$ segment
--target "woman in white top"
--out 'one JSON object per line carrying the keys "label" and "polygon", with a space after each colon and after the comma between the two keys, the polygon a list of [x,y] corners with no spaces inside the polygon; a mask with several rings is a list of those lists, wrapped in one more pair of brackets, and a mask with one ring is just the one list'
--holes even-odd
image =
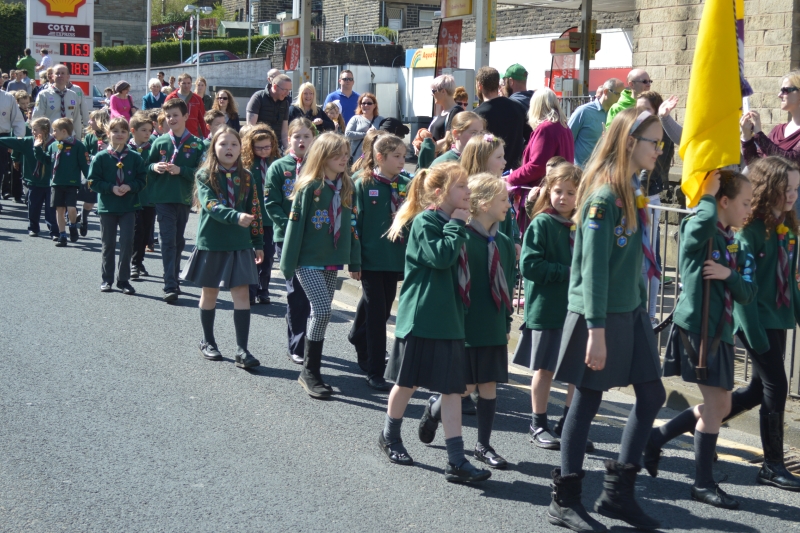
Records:
{"label": "woman in white top", "polygon": [[356,114],[351,118],[346,127],[345,134],[351,144],[351,155],[353,162],[362,156],[362,144],[366,133],[372,129],[378,129],[383,118],[378,113],[378,105],[377,100],[374,94],[367,92],[360,95],[357,103]]}

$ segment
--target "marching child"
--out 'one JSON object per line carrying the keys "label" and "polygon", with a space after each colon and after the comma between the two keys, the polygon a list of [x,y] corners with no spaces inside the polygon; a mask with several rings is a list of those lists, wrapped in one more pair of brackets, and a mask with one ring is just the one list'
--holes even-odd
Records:
{"label": "marching child", "polygon": [[[131,279],[137,279],[141,276],[150,276],[143,263],[148,237],[152,234],[156,218],[155,206],[149,199],[147,186],[138,193],[141,208],[136,213],[134,240],[134,248],[131,263]],[[130,122],[130,128],[132,132],[132,136],[128,142],[129,149],[137,153],[146,163],[149,159],[150,151],[154,139],[152,123],[146,111],[141,111],[134,114]]]}
{"label": "marching child", "polygon": [[108,126],[107,135],[109,139],[109,146],[94,157],[87,177],[88,187],[99,194],[98,212],[100,217],[100,224],[102,247],[102,277],[101,292],[108,292],[112,290],[111,284],[114,280],[114,261],[117,239],[117,228],[120,234],[120,251],[116,286],[129,296],[136,293],[130,282],[130,267],[133,250],[134,231],[136,212],[142,209],[137,194],[146,186],[146,170],[144,161],[141,156],[129,147],[130,128],[126,119],[119,117],[111,120]]}
{"label": "marching child", "polygon": [[[288,129],[289,150],[285,156],[272,163],[267,172],[267,182],[265,190],[265,207],[273,225],[274,235],[279,261],[282,254],[284,238],[292,207],[291,197],[298,174],[304,163],[306,155],[314,142],[313,125],[308,119],[298,118],[290,123]],[[301,284],[295,275],[286,279],[287,297],[286,315],[288,343],[288,356],[295,364],[303,364],[307,323],[311,310],[309,302]]]}
{"label": "marching child", "polygon": [[[107,109],[91,111],[87,127],[85,129],[84,144],[87,154],[87,163],[91,163],[92,159],[99,153],[105,150],[108,146],[108,141],[107,134],[110,117]],[[82,209],[79,216],[80,220],[80,232],[81,236],[86,236],[88,232],[88,217],[98,200],[97,193],[93,191],[84,183],[78,193],[78,200],[82,202]]]}
{"label": "marching child", "polygon": [[359,365],[367,373],[367,384],[370,388],[381,391],[389,391],[393,386],[384,380],[386,344],[386,323],[390,317],[398,283],[402,278],[405,262],[406,243],[403,239],[391,240],[386,236],[395,215],[405,200],[410,179],[401,174],[404,168],[406,148],[401,138],[386,133],[377,137],[364,154],[365,166],[359,179],[355,181],[355,195],[357,210],[356,229],[361,241],[361,275],[362,293],[348,339],[355,346]]}
{"label": "marching child", "polygon": [[183,279],[202,287],[199,305],[203,336],[199,349],[206,360],[217,361],[222,359],[214,334],[215,309],[220,287],[230,291],[234,306],[233,317],[236,336],[237,350],[234,360],[237,367],[245,369],[259,366],[260,362],[248,351],[248,345],[251,313],[248,296],[248,286],[257,280],[256,264],[263,262],[263,230],[261,222],[261,204],[250,173],[244,168],[241,158],[241,145],[238,133],[227,125],[215,133],[205,160],[197,172],[196,188],[200,209],[196,245],[181,275]]}
{"label": "marching child", "polygon": [[170,132],[161,136],[153,142],[148,161],[147,192],[148,202],[154,202],[159,226],[159,242],[161,250],[164,273],[164,302],[173,302],[178,299],[179,287],[180,259],[185,245],[184,233],[193,199],[194,177],[195,171],[204,156],[204,148],[202,140],[192,135],[186,128],[188,109],[185,102],[180,97],[166,101],[162,107]]}
{"label": "marching child", "polygon": [[78,190],[81,185],[81,174],[88,175],[88,166],[85,146],[73,137],[73,124],[71,119],[61,118],[52,123],[52,134],[56,142],[49,144],[45,149],[48,139],[40,138],[34,142],[36,159],[44,164],[52,162],[52,176],[51,185],[52,189],[51,206],[56,209],[56,220],[60,234],[55,246],[60,247],[67,247],[67,239],[65,215],[69,216],[69,233],[71,242],[75,242],[79,239],[76,208],[78,195]]}
{"label": "marching child", "polygon": [[[800,184],[800,172],[796,164],[775,155],[758,159],[748,166],[748,178],[752,185],[752,210],[737,235],[737,242],[727,245],[738,252],[736,265],[742,279],[755,277],[758,290],[753,302],[746,304],[737,300],[733,307],[734,329],[747,351],[754,368],[753,376],[748,386],[733,391],[729,401],[729,411],[704,397],[705,404],[686,410],[666,424],[653,430],[645,454],[645,466],[652,475],[656,475],[661,448],[667,441],[695,428],[695,452],[697,457],[699,439],[713,451],[713,446],[707,442],[715,439],[714,428],[700,429],[709,417],[722,413],[725,421],[759,405],[760,424],[764,461],[756,479],[758,483],[792,491],[800,491],[800,479],[787,470],[784,461],[784,413],[788,388],[783,358],[786,346],[786,331],[800,322],[800,280],[796,271],[796,259],[798,227],[794,208]],[[718,488],[706,483],[707,491],[692,488],[692,497],[713,505],[733,500]],[[749,186],[740,180],[740,191],[727,203],[734,204],[746,201],[750,192]],[[724,366],[720,371],[725,379],[724,387],[732,388],[732,366]],[[704,480],[713,483],[708,459],[704,457],[702,465]],[[726,192],[724,179],[717,201],[719,217],[722,213],[720,196]],[[709,318],[709,333],[714,325],[712,318],[723,314],[713,311],[713,301]],[[709,385],[713,385],[712,363],[708,365]],[[728,360],[721,358],[719,364],[726,364]],[[697,437],[701,431],[710,435]],[[709,363],[714,361],[709,354]]]}
{"label": "marching child", "polygon": [[42,117],[31,122],[32,135],[20,138],[12,137],[0,137],[0,147],[15,150],[21,154],[22,162],[22,177],[27,189],[26,199],[27,203],[29,224],[28,231],[29,236],[36,237],[40,231],[40,221],[42,208],[44,204],[45,218],[52,240],[59,240],[59,230],[54,209],[51,205],[51,190],[50,183],[52,176],[52,163],[48,160],[37,160],[35,153],[34,143],[39,140],[43,150],[47,150],[56,140],[51,134],[51,125],[49,119]]}
{"label": "marching child", "polygon": [[210,144],[210,141],[216,131],[226,124],[225,114],[218,110],[213,109],[206,112],[204,116],[204,121],[210,132],[208,137],[204,141],[204,145],[208,148]]}
{"label": "marching child", "polygon": [[407,200],[395,216],[388,236],[395,241],[403,237],[407,242],[405,273],[400,298],[394,344],[385,377],[395,382],[389,397],[385,426],[378,438],[379,447],[392,463],[411,466],[413,460],[402,443],[401,427],[405,410],[412,395],[419,386],[442,394],[441,420],[443,425],[448,456],[445,479],[452,482],[479,482],[491,477],[490,471],[477,469],[466,459],[461,431],[461,396],[466,390],[466,366],[464,317],[469,301],[470,281],[466,247],[466,222],[469,217],[469,191],[466,171],[456,163],[443,163],[435,168],[420,170],[410,184]]}
{"label": "marching child", "polygon": [[[268,125],[259,123],[254,126],[242,129],[242,159],[244,167],[249,169],[257,190],[257,196],[263,207],[265,185],[269,166],[279,157],[279,146],[276,135]],[[264,242],[263,251],[265,260],[258,264],[258,283],[249,285],[249,296],[250,304],[270,304],[269,287],[275,249],[273,238],[273,225],[268,216],[263,216]]]}
{"label": "marching child", "polygon": [[447,150],[431,162],[430,168],[444,162],[458,162],[464,149],[471,138],[485,129],[486,125],[484,119],[475,113],[470,111],[463,111],[453,117],[450,129],[446,134],[443,142]]}
{"label": "marching child", "polygon": [[577,230],[571,266],[567,316],[564,323],[555,378],[577,386],[563,429],[561,440],[561,468],[553,470],[554,492],[546,517],[550,523],[578,531],[605,531],[606,527],[587,514],[580,500],[584,457],[590,425],[599,409],[604,391],[614,387],[633,386],[637,398],[624,430],[618,460],[607,460],[604,488],[593,509],[602,515],[624,521],[636,528],[649,530],[658,528],[658,522],[643,512],[634,496],[636,478],[653,422],[667,396],[661,382],[659,356],[652,327],[644,305],[646,293],[641,272],[645,260],[649,276],[660,276],[650,244],[646,205],[637,176],[644,170],[652,170],[661,151],[662,129],[658,118],[646,112],[638,114],[634,108],[618,114],[601,141],[583,176],[578,192]]}
{"label": "marching child", "polygon": [[298,380],[311,398],[324,399],[332,396],[332,388],[323,382],[320,372],[324,337],[331,315],[331,304],[336,286],[337,272],[347,265],[351,278],[360,280],[361,263],[359,238],[356,231],[355,208],[353,200],[353,184],[346,170],[350,153],[348,139],[333,133],[325,133],[316,140],[307,154],[307,159],[294,186],[291,196],[293,203],[286,230],[280,262],[281,270],[287,280],[296,275],[308,297],[313,314],[306,339],[303,368]]}

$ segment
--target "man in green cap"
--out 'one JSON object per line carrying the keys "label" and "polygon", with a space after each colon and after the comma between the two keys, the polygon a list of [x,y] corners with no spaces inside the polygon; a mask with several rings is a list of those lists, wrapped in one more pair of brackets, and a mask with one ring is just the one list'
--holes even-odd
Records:
{"label": "man in green cap", "polygon": [[528,72],[523,66],[517,63],[509,66],[504,75],[504,92],[507,97],[522,104],[527,112],[530,106],[530,101],[534,91],[527,89],[527,82]]}

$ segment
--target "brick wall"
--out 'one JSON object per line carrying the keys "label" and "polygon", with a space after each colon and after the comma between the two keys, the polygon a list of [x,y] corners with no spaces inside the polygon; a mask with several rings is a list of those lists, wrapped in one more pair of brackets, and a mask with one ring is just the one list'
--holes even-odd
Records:
{"label": "brick wall", "polygon": [[[788,116],[780,112],[777,92],[784,74],[800,67],[800,14],[794,0],[745,0],[745,74],[755,93],[750,99],[750,108],[761,113],[763,130],[769,132],[774,125],[787,122]],[[703,5],[701,0],[635,0],[641,16],[634,31],[633,66],[645,68],[654,81],[653,89],[664,95],[677,94],[680,98],[677,120],[682,123],[689,83],[690,72]]]}
{"label": "brick wall", "polygon": [[[560,33],[573,26],[580,26],[581,17],[579,10],[571,10],[535,7],[498,9],[497,18],[498,37],[536,35],[550,33]],[[407,49],[419,48],[425,45],[435,44],[439,25],[436,20],[431,28],[418,28],[404,29],[399,32],[398,43]],[[628,29],[633,28],[636,23],[637,12],[632,11],[620,13],[595,12],[594,17],[598,22],[598,29],[624,28]],[[462,40],[466,42],[475,40],[475,26],[474,19],[464,19]]]}
{"label": "brick wall", "polygon": [[146,0],[100,0],[95,6],[94,32],[102,32],[103,38],[103,46],[112,46],[112,41],[122,41],[127,45],[138,45],[145,44],[147,31],[146,22]]}

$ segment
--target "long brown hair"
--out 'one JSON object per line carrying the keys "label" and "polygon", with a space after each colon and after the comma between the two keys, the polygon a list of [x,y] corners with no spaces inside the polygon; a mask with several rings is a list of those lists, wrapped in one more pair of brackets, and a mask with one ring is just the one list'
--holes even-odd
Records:
{"label": "long brown hair", "polygon": [[[469,177],[460,163],[452,162],[447,162],[428,169],[421,169],[410,183],[407,199],[397,212],[388,234],[390,240],[396,240],[403,235],[404,227],[412,221],[414,217],[430,206],[438,206],[442,204],[450,189],[456,183]],[[441,190],[440,194],[435,194],[437,189]]]}
{"label": "long brown hair", "polygon": [[262,123],[259,123],[246,129],[242,128],[241,136],[242,140],[242,145],[241,158],[245,168],[250,169],[254,163],[256,159],[254,148],[255,143],[266,140],[270,140],[272,144],[272,150],[267,159],[268,163],[272,163],[279,156],[279,148],[277,138],[274,132],[269,125]]}
{"label": "long brown hair", "polygon": [[[578,189],[583,174],[580,168],[572,164],[566,162],[553,167],[550,172],[545,178],[545,183],[539,194],[538,198],[530,211],[529,216],[531,220],[539,214],[550,208],[554,208],[551,203],[550,197],[552,189],[556,184],[564,182],[570,182]],[[574,215],[574,211],[572,213],[569,218]]]}
{"label": "long brown hair", "polygon": [[[318,190],[325,186],[324,177],[324,163],[330,158],[345,153],[350,154],[350,148],[349,141],[343,136],[329,132],[321,135],[314,141],[310,149],[306,154],[305,161],[295,182],[293,190],[289,199],[294,200],[299,192],[308,187],[312,186]],[[347,208],[351,208],[354,189],[353,182],[346,168],[341,179],[343,180],[340,194],[342,205]]]}
{"label": "long brown hair", "polygon": [[368,167],[373,169],[374,165],[374,156],[372,148],[373,144],[378,136],[390,134],[387,130],[370,129],[366,134],[362,142],[362,156],[357,159],[351,166],[350,170],[352,174]]}
{"label": "long brown hair", "polygon": [[357,105],[356,107],[355,114],[359,115],[363,114],[361,106],[362,100],[365,98],[371,98],[374,104],[373,109],[373,119],[379,115],[378,108],[378,102],[376,97],[373,93],[365,92],[360,95],[357,101]]}
{"label": "long brown hair", "polygon": [[[219,166],[219,162],[216,155],[215,148],[221,137],[226,134],[230,134],[234,135],[241,146],[241,139],[236,130],[228,126],[221,126],[213,136],[209,147],[206,153],[206,158],[198,169],[196,175],[200,179],[208,183],[219,197],[223,192],[216,177],[217,173],[220,172]],[[240,150],[240,154],[237,159],[236,164],[237,169],[236,174],[239,178],[241,184],[237,200],[237,204],[241,202],[249,193],[251,183],[249,170],[244,167]]]}
{"label": "long brown hair", "polygon": [[403,140],[396,136],[388,132],[383,132],[387,135],[380,135],[376,136],[368,155],[370,157],[365,156],[364,160],[363,171],[360,177],[365,185],[370,185],[373,181],[372,173],[378,165],[378,154],[385,158],[400,146],[404,146]]}
{"label": "long brown hair", "polygon": [[[221,111],[223,113],[227,113],[231,119],[238,118],[238,106],[232,94],[228,90],[224,89],[219,89],[215,94],[212,105],[212,109]],[[225,94],[228,98],[227,102],[226,109],[222,109],[217,98],[221,94]]]}
{"label": "long brown hair", "polygon": [[469,141],[463,150],[460,162],[470,176],[483,172],[488,172],[488,162],[491,155],[500,147],[506,145],[503,139],[492,134],[485,133],[473,136]]}
{"label": "long brown hair", "polygon": [[[779,218],[775,217],[773,210],[779,206],[782,212],[786,190],[788,186],[788,172],[800,170],[797,164],[778,156],[768,156],[757,160],[748,166],[748,172],[747,176],[753,185],[753,198],[752,209],[745,221],[744,226],[749,225],[755,218],[764,220],[768,238],[770,233],[780,222]],[[796,236],[798,233],[798,223],[794,209],[784,213],[783,222]]]}

